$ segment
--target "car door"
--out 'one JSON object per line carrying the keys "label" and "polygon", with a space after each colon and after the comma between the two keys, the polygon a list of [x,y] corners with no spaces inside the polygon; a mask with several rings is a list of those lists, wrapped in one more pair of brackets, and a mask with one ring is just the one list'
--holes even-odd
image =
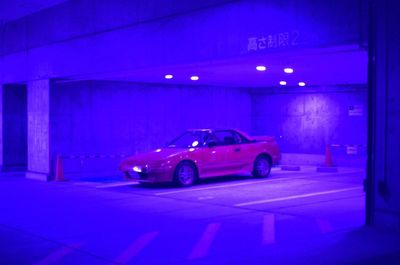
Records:
{"label": "car door", "polygon": [[232,134],[235,140],[234,152],[232,156],[232,160],[234,161],[235,165],[235,169],[236,169],[240,170],[238,171],[247,170],[252,167],[254,160],[254,154],[253,147],[249,140],[244,137],[237,132],[232,130]]}
{"label": "car door", "polygon": [[231,174],[235,172],[240,166],[240,155],[241,147],[237,140],[237,139],[231,130],[219,130],[214,133],[217,140],[219,146],[219,150],[223,155],[223,160],[220,165],[221,169],[227,174]]}
{"label": "car door", "polygon": [[215,136],[213,132],[210,132],[207,136],[205,140],[204,148],[198,149],[199,155],[199,161],[198,159],[200,173],[201,177],[206,177],[215,176],[223,174],[225,165],[226,157],[226,153],[222,144]]}

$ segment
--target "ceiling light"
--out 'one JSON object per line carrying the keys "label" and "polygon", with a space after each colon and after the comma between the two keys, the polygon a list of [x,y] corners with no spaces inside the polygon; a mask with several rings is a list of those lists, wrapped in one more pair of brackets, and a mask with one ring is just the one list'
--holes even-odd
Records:
{"label": "ceiling light", "polygon": [[300,87],[304,87],[306,85],[305,82],[299,82],[298,84]]}
{"label": "ceiling light", "polygon": [[166,76],[165,74],[165,79],[173,79],[173,75],[171,74],[167,74]]}
{"label": "ceiling light", "polygon": [[294,72],[293,68],[284,68],[284,72],[288,74],[292,74]]}
{"label": "ceiling light", "polygon": [[287,85],[287,82],[285,81],[281,81],[278,83],[282,86],[283,86]]}
{"label": "ceiling light", "polygon": [[266,67],[261,65],[257,66],[256,65],[256,70],[259,71],[265,71],[266,69]]}
{"label": "ceiling light", "polygon": [[199,76],[192,76],[189,78],[193,81],[195,81],[199,80]]}

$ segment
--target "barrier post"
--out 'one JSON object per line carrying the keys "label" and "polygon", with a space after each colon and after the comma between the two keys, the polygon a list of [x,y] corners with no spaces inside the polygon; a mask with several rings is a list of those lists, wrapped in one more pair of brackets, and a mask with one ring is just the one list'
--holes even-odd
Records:
{"label": "barrier post", "polygon": [[332,167],[333,165],[332,157],[331,146],[330,144],[326,144],[325,157],[325,166],[328,167]]}
{"label": "barrier post", "polygon": [[317,167],[316,171],[319,172],[338,172],[338,169],[333,164],[331,146],[333,145],[329,144],[326,144],[325,151],[325,164],[318,167]]}
{"label": "barrier post", "polygon": [[65,181],[64,174],[63,166],[62,163],[62,159],[60,155],[57,155],[56,162],[55,179],[55,181]]}

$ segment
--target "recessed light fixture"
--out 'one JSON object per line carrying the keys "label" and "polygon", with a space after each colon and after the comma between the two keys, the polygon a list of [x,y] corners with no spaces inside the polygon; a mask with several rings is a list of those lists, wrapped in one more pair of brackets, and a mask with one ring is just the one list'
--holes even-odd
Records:
{"label": "recessed light fixture", "polygon": [[282,86],[283,86],[287,85],[287,82],[285,81],[281,81],[278,83]]}
{"label": "recessed light fixture", "polygon": [[266,67],[261,65],[257,66],[256,65],[256,70],[259,71],[265,71],[266,69]]}
{"label": "recessed light fixture", "polygon": [[199,80],[199,76],[192,76],[189,78],[193,81],[198,81]]}
{"label": "recessed light fixture", "polygon": [[299,82],[298,84],[300,87],[304,87],[306,85],[305,82]]}
{"label": "recessed light fixture", "polygon": [[284,72],[288,74],[292,74],[294,72],[293,68],[292,68],[286,67],[288,68],[284,68]]}
{"label": "recessed light fixture", "polygon": [[173,79],[173,75],[171,74],[166,74],[165,77],[165,79]]}

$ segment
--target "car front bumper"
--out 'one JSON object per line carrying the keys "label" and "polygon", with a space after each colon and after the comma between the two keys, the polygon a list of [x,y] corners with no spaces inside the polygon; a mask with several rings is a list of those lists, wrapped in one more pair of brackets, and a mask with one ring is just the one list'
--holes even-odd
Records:
{"label": "car front bumper", "polygon": [[138,170],[133,170],[133,167],[123,167],[119,169],[124,173],[124,174],[127,179],[132,179],[145,183],[152,183],[169,182],[173,180],[173,171],[171,167],[167,167],[153,168],[147,170],[143,170],[139,173]]}

